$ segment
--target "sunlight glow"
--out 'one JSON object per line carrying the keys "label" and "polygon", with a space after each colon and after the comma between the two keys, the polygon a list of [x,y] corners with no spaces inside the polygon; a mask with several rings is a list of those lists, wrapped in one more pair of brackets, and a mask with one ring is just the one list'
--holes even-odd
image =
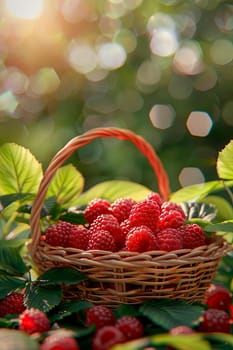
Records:
{"label": "sunlight glow", "polygon": [[33,19],[39,17],[41,14],[43,9],[44,1],[42,0],[33,0],[29,1],[27,0],[5,0],[5,4],[6,8],[10,15],[11,15],[18,18],[25,19]]}

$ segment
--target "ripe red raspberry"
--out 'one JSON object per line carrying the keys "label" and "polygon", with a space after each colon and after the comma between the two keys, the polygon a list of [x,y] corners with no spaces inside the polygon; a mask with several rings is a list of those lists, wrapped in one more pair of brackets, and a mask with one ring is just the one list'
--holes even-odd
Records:
{"label": "ripe red raspberry", "polygon": [[173,228],[177,228],[184,224],[185,220],[184,216],[179,212],[181,211],[172,210],[168,211],[166,210],[162,210],[162,211],[159,218],[159,224],[158,222],[159,229],[162,229],[170,227]]}
{"label": "ripe red raspberry", "polygon": [[0,300],[0,317],[4,317],[8,314],[21,314],[25,309],[24,302],[24,298],[22,293],[18,292],[12,292],[5,297],[1,299]]}
{"label": "ripe red raspberry", "polygon": [[179,204],[167,201],[166,201],[162,203],[161,207],[161,211],[168,211],[166,212],[173,211],[179,211],[183,217],[185,219],[186,219],[186,215],[182,208]]}
{"label": "ripe red raspberry", "polygon": [[132,208],[136,203],[136,201],[131,198],[120,198],[116,200],[111,204],[110,209],[111,213],[117,218],[119,223],[120,223],[129,217],[130,212]]}
{"label": "ripe red raspberry", "polygon": [[93,338],[92,350],[109,350],[113,345],[120,344],[126,341],[124,334],[116,327],[114,326],[104,326],[96,332]]}
{"label": "ripe red raspberry", "polygon": [[160,213],[160,206],[156,201],[150,200],[143,200],[143,201],[136,203],[131,210],[130,214],[129,219],[131,226],[140,226],[142,225],[147,226],[154,232],[156,232],[158,226],[158,222]]}
{"label": "ripe red raspberry", "polygon": [[172,335],[187,335],[196,333],[195,330],[194,330],[190,327],[183,325],[179,325],[181,326],[177,326],[170,329],[169,333]]}
{"label": "ripe red raspberry", "polygon": [[79,249],[86,250],[90,236],[90,231],[85,227],[81,225],[74,225],[69,235],[68,246],[71,247]]}
{"label": "ripe red raspberry", "polygon": [[108,214],[109,212],[109,208],[111,203],[108,200],[100,198],[96,198],[89,202],[87,206],[84,211],[84,215],[85,219],[88,223],[92,223],[97,217],[98,216],[102,214]]}
{"label": "ripe red raspberry", "polygon": [[105,306],[101,305],[96,305],[89,308],[86,312],[86,320],[85,322],[87,326],[95,325],[97,330],[105,326],[114,325],[115,323],[115,316],[112,310],[109,308]]}
{"label": "ripe red raspberry", "polygon": [[156,250],[156,244],[155,237],[151,229],[146,226],[139,226],[131,229],[128,234],[126,238],[126,243],[125,243],[127,251],[138,252],[142,252]]}
{"label": "ripe red raspberry", "polygon": [[155,192],[152,192],[145,198],[149,200],[153,200],[156,201],[161,207],[162,203],[162,199],[159,193]]}
{"label": "ripe red raspberry", "polygon": [[199,225],[195,224],[187,224],[182,226],[178,229],[181,234],[182,234],[183,240],[183,247],[186,249],[193,249],[197,247],[202,246],[206,244],[206,238],[205,234],[203,230]]}
{"label": "ripe red raspberry", "polygon": [[144,332],[144,328],[142,323],[137,317],[131,316],[122,316],[117,320],[115,325],[124,335],[126,339],[127,340],[131,340],[136,339],[142,337]]}
{"label": "ripe red raspberry", "polygon": [[213,308],[221,310],[229,310],[229,308],[231,304],[232,295],[229,290],[225,287],[221,285],[217,285],[211,284],[207,290],[205,299],[205,303],[209,308]]}
{"label": "ripe red raspberry", "polygon": [[71,337],[66,335],[67,336],[56,335],[58,334],[54,333],[46,337],[41,345],[40,350],[78,350],[80,349],[79,345],[75,339],[76,338]]}
{"label": "ripe red raspberry", "polygon": [[108,231],[113,237],[116,243],[116,245],[117,251],[121,245],[121,241],[122,241],[120,225],[116,217],[115,217],[111,214],[101,214],[94,220],[90,226],[90,230],[91,234],[95,232],[97,232],[101,230]]}
{"label": "ripe red raspberry", "polygon": [[105,230],[99,230],[101,231],[94,232],[91,236],[88,243],[87,248],[87,250],[101,250],[114,252],[117,250],[116,245],[116,243],[113,236],[112,237],[111,233]]}
{"label": "ripe red raspberry", "polygon": [[157,236],[156,237],[157,247],[158,245],[159,250],[165,251],[169,251],[178,250],[183,248],[182,237],[178,230],[173,228],[167,228],[158,232]]}
{"label": "ripe red raspberry", "polygon": [[19,330],[23,331],[29,334],[46,332],[50,330],[50,323],[48,318],[46,314],[38,309],[30,308],[31,309],[27,309],[22,313],[20,314],[19,319]]}
{"label": "ripe red raspberry", "polygon": [[66,222],[61,221],[48,227],[45,234],[45,241],[52,246],[56,246],[67,247],[68,245],[69,239],[69,235],[73,227],[72,223]]}
{"label": "ripe red raspberry", "polygon": [[199,331],[204,332],[213,333],[211,332],[230,333],[231,331],[230,318],[227,312],[223,310],[213,309],[212,308],[204,311],[203,318],[203,319],[199,327]]}

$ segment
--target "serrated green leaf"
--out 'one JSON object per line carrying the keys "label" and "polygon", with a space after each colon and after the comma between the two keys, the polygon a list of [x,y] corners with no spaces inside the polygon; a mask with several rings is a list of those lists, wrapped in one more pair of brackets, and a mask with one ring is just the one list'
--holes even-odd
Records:
{"label": "serrated green leaf", "polygon": [[114,311],[115,316],[116,314],[116,318],[127,315],[132,316],[138,316],[139,314],[138,308],[132,305],[128,304],[122,304],[115,310]]}
{"label": "serrated green leaf", "polygon": [[81,173],[71,164],[69,164],[58,169],[50,185],[49,186],[46,198],[55,197],[58,204],[64,207],[69,207],[75,205],[78,197],[82,191],[84,186],[84,179]]}
{"label": "serrated green leaf", "polygon": [[232,180],[233,178],[233,140],[232,140],[222,149],[224,150],[220,151],[218,156],[216,165],[219,178],[227,180]]}
{"label": "serrated green leaf", "polygon": [[37,283],[28,283],[25,294],[25,303],[28,308],[36,308],[44,312],[47,312],[59,304],[62,298],[62,291],[61,286],[57,285],[42,286],[41,284]]}
{"label": "serrated green leaf", "polygon": [[225,232],[229,232],[233,234],[233,220],[228,220],[223,222],[214,224],[210,224],[205,227],[205,231],[210,232],[219,232],[217,231]]}
{"label": "serrated green leaf", "polygon": [[84,274],[77,270],[67,267],[60,267],[58,268],[54,268],[47,271],[40,275],[39,280],[41,281],[45,281],[46,284],[56,284],[60,285],[62,284],[69,285],[76,284],[82,281],[87,280],[87,278]]}
{"label": "serrated green leaf", "polygon": [[12,143],[5,143],[0,149],[0,195],[6,195],[19,193],[23,194],[28,193],[36,193],[42,176],[42,169],[41,165],[35,158],[29,150],[19,145]]}
{"label": "serrated green leaf", "polygon": [[0,200],[3,206],[4,207],[5,207],[12,203],[12,202],[19,201],[27,200],[28,201],[33,199],[35,197],[31,194],[27,193],[12,193],[12,194],[0,196]]}
{"label": "serrated green leaf", "polygon": [[24,288],[26,283],[26,280],[22,278],[13,276],[10,276],[6,274],[0,273],[0,299],[3,298],[9,293],[19,288],[20,289]]}
{"label": "serrated green leaf", "polygon": [[208,203],[214,205],[217,210],[216,220],[217,219],[219,220],[217,221],[222,221],[233,218],[233,208],[232,206],[226,199],[219,196],[210,195],[212,196],[208,196],[205,198],[203,200],[204,203]]}
{"label": "serrated green leaf", "polygon": [[84,193],[78,198],[77,205],[81,205],[80,206],[88,204],[92,199],[98,198],[102,198],[107,199],[112,202],[118,198],[123,198],[130,197],[137,201],[144,199],[152,190],[140,184],[128,181],[113,180],[109,181],[103,182],[94,186]]}
{"label": "serrated green leaf", "polygon": [[222,190],[226,187],[230,187],[233,186],[233,181],[212,181],[204,183],[188,186],[182,188],[175,192],[171,193],[169,200],[177,203],[191,201],[200,201],[204,198],[211,193]]}
{"label": "serrated green leaf", "polygon": [[65,221],[69,222],[73,224],[85,224],[86,222],[83,211],[77,212],[76,212],[69,211],[65,213],[61,215],[60,215],[59,219],[63,221]]}
{"label": "serrated green leaf", "polygon": [[203,312],[203,308],[198,305],[194,305],[183,301],[171,300],[163,299],[165,300],[155,300],[143,303],[140,307],[139,310],[142,315],[150,319],[154,323],[158,325],[167,330],[180,325],[184,324],[191,327],[199,318]]}
{"label": "serrated green leaf", "polygon": [[81,300],[73,300],[69,301],[65,301],[61,303],[55,308],[53,309],[49,315],[49,317],[51,321],[52,322],[60,320],[74,313],[81,312],[79,311],[85,310],[93,306],[93,304],[89,302]]}
{"label": "serrated green leaf", "polygon": [[0,240],[0,247],[15,248],[19,249],[24,246],[26,241],[28,240],[24,239],[14,239],[12,240]]}
{"label": "serrated green leaf", "polygon": [[0,246],[0,267],[4,269],[10,273],[11,274],[17,275],[21,275],[28,271],[28,267],[27,266],[24,262],[17,248],[13,247],[10,247]]}

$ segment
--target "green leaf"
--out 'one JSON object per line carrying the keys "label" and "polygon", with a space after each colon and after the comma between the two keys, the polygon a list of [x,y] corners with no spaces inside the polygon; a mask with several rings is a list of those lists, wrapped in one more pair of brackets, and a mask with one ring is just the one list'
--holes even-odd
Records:
{"label": "green leaf", "polygon": [[210,232],[216,232],[220,231],[223,232],[231,232],[233,235],[233,220],[228,220],[223,222],[214,224],[210,224],[206,226],[205,227],[205,231]]}
{"label": "green leaf", "polygon": [[12,292],[19,288],[20,289],[24,288],[26,283],[26,281],[25,279],[13,276],[8,276],[10,275],[0,273],[0,299],[5,297],[8,293]]}
{"label": "green leaf", "polygon": [[109,181],[103,182],[94,186],[80,196],[77,202],[77,205],[85,205],[93,199],[98,198],[102,198],[107,199],[112,202],[118,198],[123,198],[130,197],[137,201],[144,199],[152,190],[140,184],[128,181],[113,180]]}
{"label": "green leaf", "polygon": [[187,220],[190,220],[194,218],[198,218],[207,221],[211,221],[216,215],[216,209],[213,205],[204,203],[194,202],[184,202],[179,204],[181,205],[181,206],[186,215]]}
{"label": "green leaf", "polygon": [[0,246],[0,267],[4,269],[10,273],[16,275],[21,275],[28,271],[28,268],[24,262],[22,258],[18,249],[14,247],[12,247]]}
{"label": "green leaf", "polygon": [[40,281],[45,281],[46,284],[56,284],[60,285],[64,284],[67,285],[71,285],[76,284],[82,281],[87,280],[87,278],[84,274],[77,270],[67,267],[61,267],[57,268],[54,268],[47,271],[40,275],[39,280]]}
{"label": "green leaf", "polygon": [[26,200],[31,200],[35,197],[28,193],[12,193],[12,194],[0,196],[0,200],[3,206],[4,207],[5,207],[12,203],[12,202]]}
{"label": "green leaf", "polygon": [[169,199],[170,201],[179,203],[180,202],[186,202],[191,200],[194,201],[200,201],[208,195],[213,192],[222,190],[223,189],[227,186],[229,187],[233,186],[233,181],[211,181],[205,183],[188,186],[184,187],[177,191],[171,194]]}
{"label": "green leaf", "polygon": [[73,224],[85,224],[86,222],[83,211],[79,211],[75,212],[73,211],[69,211],[61,215],[59,219],[63,221],[67,221]]}
{"label": "green leaf", "polygon": [[49,317],[51,321],[52,322],[60,320],[74,313],[76,313],[89,308],[94,305],[93,304],[89,302],[80,300],[72,300],[70,301],[65,301],[61,303],[56,307],[53,309],[49,315]]}
{"label": "green leaf", "polygon": [[232,180],[233,178],[233,140],[231,140],[230,143],[227,144],[221,152],[219,152],[219,153],[216,165],[219,178],[227,180]]}
{"label": "green leaf", "polygon": [[77,201],[78,196],[79,196],[83,189],[84,183],[84,179],[80,172],[71,164],[69,164],[58,169],[54,177],[49,186],[46,198],[52,197],[56,197],[56,202],[60,205],[64,207],[69,207],[75,205]]}
{"label": "green leaf", "polygon": [[44,312],[47,312],[59,304],[62,298],[62,291],[61,286],[57,285],[42,286],[42,285],[36,282],[37,283],[28,283],[25,294],[25,303],[28,308],[36,308]]}
{"label": "green leaf", "polygon": [[5,143],[0,149],[0,195],[6,195],[19,193],[23,194],[28,193],[36,193],[42,176],[42,169],[41,165],[35,158],[28,149],[16,144],[12,143]]}
{"label": "green leaf", "polygon": [[208,203],[213,205],[215,206],[217,210],[217,214],[216,219],[217,217],[218,221],[225,221],[225,220],[233,218],[233,208],[231,204],[225,199],[219,196],[217,196],[211,195],[213,196],[209,196],[204,199],[203,200],[204,203]]}
{"label": "green leaf", "polygon": [[166,299],[162,300],[155,300],[143,303],[139,309],[140,313],[150,319],[154,323],[158,325],[167,330],[180,325],[184,324],[188,326],[193,326],[198,319],[203,313],[203,309],[201,306],[187,303],[188,302]]}

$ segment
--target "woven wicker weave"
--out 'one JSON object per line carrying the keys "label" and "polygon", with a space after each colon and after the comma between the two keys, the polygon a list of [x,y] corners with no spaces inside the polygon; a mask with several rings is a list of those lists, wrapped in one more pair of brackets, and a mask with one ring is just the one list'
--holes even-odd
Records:
{"label": "woven wicker weave", "polygon": [[143,138],[128,130],[116,128],[96,128],[76,137],[69,142],[55,156],[45,172],[32,208],[31,219],[31,234],[32,238],[29,248],[32,258],[40,271],[42,272],[54,267],[64,266],[72,267],[81,271],[88,276],[89,280],[70,288],[64,290],[65,295],[71,298],[76,297],[98,304],[115,307],[121,304],[137,304],[149,299],[162,298],[168,298],[185,300],[191,302],[202,302],[207,288],[213,279],[221,259],[232,248],[223,240],[213,238],[208,245],[191,250],[187,249],[172,252],[154,251],[139,254],[134,252],[121,251],[115,253],[97,250],[85,251],[73,248],[51,247],[45,241],[41,240],[40,215],[48,187],[54,175],[58,169],[71,155],[76,150],[88,144],[95,139],[101,137],[113,137],[123,140],[130,140],[148,160],[157,180],[158,188],[163,200],[168,200],[170,191],[168,177],[159,159],[151,146]]}

